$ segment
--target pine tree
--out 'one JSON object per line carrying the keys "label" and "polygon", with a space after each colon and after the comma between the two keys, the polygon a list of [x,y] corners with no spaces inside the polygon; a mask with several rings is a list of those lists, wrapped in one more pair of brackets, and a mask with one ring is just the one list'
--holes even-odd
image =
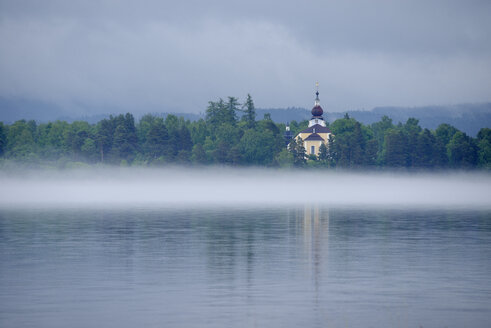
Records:
{"label": "pine tree", "polygon": [[116,123],[113,117],[111,115],[109,119],[104,119],[97,124],[96,133],[96,140],[100,153],[100,161],[105,162],[107,154],[109,154],[112,149],[113,144],[114,132],[116,128]]}
{"label": "pine tree", "polygon": [[294,154],[294,165],[297,166],[303,166],[306,162],[306,150],[304,146],[302,138],[299,137],[296,143],[296,151]]}
{"label": "pine tree", "polygon": [[246,101],[243,105],[243,109],[245,113],[244,118],[246,122],[246,126],[249,128],[254,128],[254,127],[256,123],[255,118],[256,120],[256,114],[254,104],[251,96],[248,93]]}
{"label": "pine tree", "polygon": [[479,147],[478,160],[479,166],[484,168],[491,169],[491,128],[482,128],[478,133],[477,137],[478,147]]}
{"label": "pine tree", "polygon": [[324,143],[323,142],[319,148],[319,154],[318,158],[320,162],[327,166],[329,157],[328,149]]}
{"label": "pine tree", "polygon": [[163,156],[167,153],[170,146],[170,142],[168,132],[166,127],[162,119],[157,119],[151,126],[146,136],[146,141],[144,147],[146,155],[151,159],[156,159]]}
{"label": "pine tree", "polygon": [[133,116],[129,112],[124,116],[120,115],[115,119],[119,122],[114,132],[113,149],[113,153],[116,157],[116,159],[123,160],[130,162],[134,159],[138,146],[138,141],[136,133],[136,129]]}
{"label": "pine tree", "polygon": [[354,128],[353,134],[350,137],[349,147],[351,151],[351,156],[350,167],[360,167],[364,164],[365,160],[365,140],[361,128],[361,124],[358,122],[356,122]]}
{"label": "pine tree", "polygon": [[179,138],[179,150],[191,151],[193,146],[193,142],[192,141],[190,132],[188,128],[184,125],[182,125],[178,132]]}
{"label": "pine tree", "polygon": [[384,146],[385,161],[385,165],[391,167],[402,167],[406,166],[407,156],[407,142],[405,134],[402,131],[391,129],[386,132]]}

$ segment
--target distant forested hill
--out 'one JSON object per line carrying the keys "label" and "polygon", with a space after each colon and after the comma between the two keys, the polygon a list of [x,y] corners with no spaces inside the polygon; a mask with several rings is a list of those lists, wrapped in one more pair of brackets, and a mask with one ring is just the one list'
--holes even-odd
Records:
{"label": "distant forested hill", "polygon": [[[90,108],[89,112],[98,112],[102,114],[78,114],[76,109],[68,110],[52,103],[24,98],[10,98],[0,97],[0,121],[9,124],[22,119],[29,120],[34,120],[39,123],[43,123],[52,122],[57,120],[66,121],[70,123],[76,121],[85,121],[92,124],[109,117],[111,115],[116,116],[128,111],[124,109],[115,107],[107,108]],[[180,113],[170,110],[165,112],[152,109],[135,116],[139,118],[147,114],[165,118],[169,114],[180,116],[187,120],[196,121],[204,117],[204,114],[186,113]],[[89,106],[78,105],[79,112],[83,112]]]}
{"label": "distant forested hill", "polygon": [[[475,137],[481,128],[491,127],[491,103],[484,103],[482,104],[464,104],[448,106],[436,106],[414,107],[410,108],[402,107],[377,107],[371,110],[367,111],[328,112],[324,114],[324,118],[331,122],[343,117],[347,112],[349,116],[366,125],[378,122],[385,115],[391,118],[394,123],[405,123],[407,119],[412,117],[418,119],[421,127],[431,129],[436,129],[440,124],[445,123],[449,124],[470,135]],[[289,108],[285,109],[257,109],[258,117],[261,118],[264,113],[270,113],[273,120],[277,122],[285,122],[294,120],[298,121],[310,119],[310,110],[299,108]]]}
{"label": "distant forested hill", "polygon": [[[418,119],[420,124],[423,128],[436,129],[440,124],[445,123],[455,126],[460,130],[472,136],[476,136],[480,129],[486,127],[491,127],[491,103],[485,103],[483,104],[464,104],[449,106],[431,106],[407,108],[401,107],[377,107],[370,111],[348,111],[349,115],[364,124],[371,124],[379,121],[385,115],[389,116],[395,122],[406,122],[408,118],[413,117]],[[328,120],[331,122],[344,116],[344,113],[328,113]]]}

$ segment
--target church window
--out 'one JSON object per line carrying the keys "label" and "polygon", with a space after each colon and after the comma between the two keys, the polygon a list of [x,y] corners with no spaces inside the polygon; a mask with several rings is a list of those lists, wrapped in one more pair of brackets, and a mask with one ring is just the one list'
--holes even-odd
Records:
{"label": "church window", "polygon": [[315,154],[315,146],[311,146],[311,154]]}

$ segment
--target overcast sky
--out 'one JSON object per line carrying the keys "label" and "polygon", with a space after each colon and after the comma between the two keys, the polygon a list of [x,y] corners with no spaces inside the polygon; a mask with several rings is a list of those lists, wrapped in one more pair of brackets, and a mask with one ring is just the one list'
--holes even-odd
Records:
{"label": "overcast sky", "polygon": [[52,102],[73,110],[100,111],[104,108],[119,108],[136,113],[158,111],[204,112],[208,101],[231,95],[243,100],[249,92],[258,107],[312,107],[315,81],[320,82],[321,104],[326,111],[365,109],[386,105],[410,106],[491,101],[491,1],[416,1],[317,1],[213,0],[201,1],[119,1],[114,0],[84,1],[67,0],[52,1],[0,0],[0,97],[22,97]]}

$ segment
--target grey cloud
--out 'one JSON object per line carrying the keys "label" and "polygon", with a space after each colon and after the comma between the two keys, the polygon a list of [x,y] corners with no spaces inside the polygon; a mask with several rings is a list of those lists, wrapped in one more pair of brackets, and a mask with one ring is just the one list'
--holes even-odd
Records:
{"label": "grey cloud", "polygon": [[117,107],[136,112],[173,110],[191,112],[204,111],[208,100],[233,95],[243,97],[250,92],[259,107],[310,106],[314,81],[321,80],[322,101],[327,110],[366,109],[379,105],[421,105],[428,104],[490,101],[491,72],[490,4],[483,1],[343,1],[267,2],[254,0],[246,2],[232,1],[139,2],[123,1],[1,1],[0,9],[0,96],[16,96],[53,101],[69,108],[78,102],[88,108]]}

